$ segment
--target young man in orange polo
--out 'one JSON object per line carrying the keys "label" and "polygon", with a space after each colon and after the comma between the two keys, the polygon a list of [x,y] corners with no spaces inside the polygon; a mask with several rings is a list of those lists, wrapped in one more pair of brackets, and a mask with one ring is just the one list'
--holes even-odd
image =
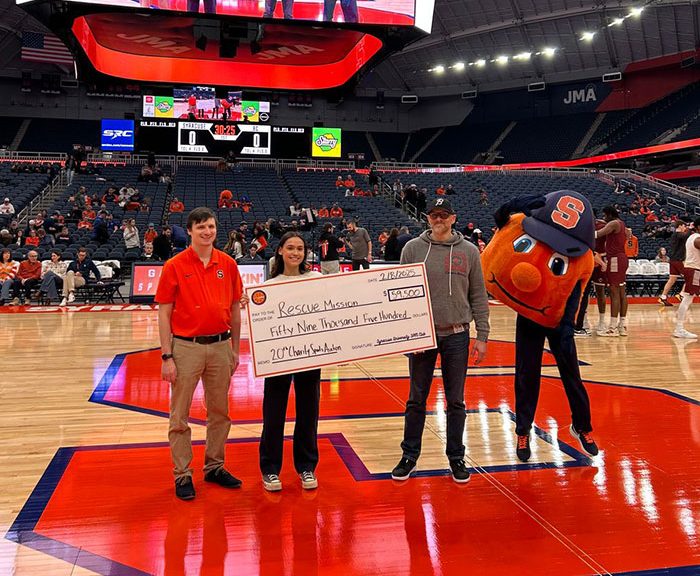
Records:
{"label": "young man in orange polo", "polygon": [[213,247],[217,234],[217,224],[214,213],[207,207],[191,210],[187,222],[187,231],[191,238],[191,246],[165,263],[155,299],[159,304],[159,331],[162,355],[162,378],[171,383],[169,440],[174,467],[176,497],[189,501],[195,497],[191,466],[192,456],[191,433],[188,420],[193,395],[200,377],[203,382],[207,412],[207,426],[204,468],[204,480],[229,488],[238,488],[242,483],[224,468],[225,446],[230,427],[228,412],[228,394],[231,377],[239,364],[241,278],[235,261],[229,256]]}

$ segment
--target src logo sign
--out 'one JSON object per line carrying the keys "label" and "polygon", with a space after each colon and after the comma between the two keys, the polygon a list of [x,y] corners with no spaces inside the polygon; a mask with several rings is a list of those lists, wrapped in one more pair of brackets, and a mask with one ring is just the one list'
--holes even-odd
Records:
{"label": "src logo sign", "polygon": [[101,127],[101,148],[104,150],[117,150],[132,151],[134,148],[134,120],[103,119]]}
{"label": "src logo sign", "polygon": [[104,129],[103,132],[103,137],[106,137],[112,140],[119,138],[133,138],[134,132],[133,130],[122,130]]}

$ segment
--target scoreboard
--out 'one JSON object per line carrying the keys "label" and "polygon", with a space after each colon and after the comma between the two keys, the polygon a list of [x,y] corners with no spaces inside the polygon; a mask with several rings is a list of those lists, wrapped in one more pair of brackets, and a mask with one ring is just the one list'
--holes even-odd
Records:
{"label": "scoreboard", "polygon": [[237,155],[247,155],[270,156],[271,152],[271,126],[267,125],[186,121],[178,123],[178,152],[224,156],[231,150]]}
{"label": "scoreboard", "polygon": [[232,152],[236,157],[259,157],[289,159],[311,157],[312,149],[312,127],[290,127],[242,122],[225,122],[217,120],[168,120],[142,119],[139,124],[137,136],[137,146],[139,151],[144,152],[148,151],[160,154],[196,154],[202,156],[225,157]]}

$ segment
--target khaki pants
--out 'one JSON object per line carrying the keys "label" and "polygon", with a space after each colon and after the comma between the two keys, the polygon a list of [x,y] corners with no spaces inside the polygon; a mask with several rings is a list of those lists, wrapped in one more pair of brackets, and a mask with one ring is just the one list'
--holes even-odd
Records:
{"label": "khaki pants", "polygon": [[191,431],[188,421],[193,395],[201,377],[203,384],[207,416],[206,445],[204,467],[205,473],[223,466],[224,462],[225,446],[231,424],[228,412],[228,392],[233,371],[233,353],[231,340],[205,345],[178,339],[173,339],[173,357],[177,371],[176,381],[171,386],[169,430],[168,435],[176,479],[192,475],[191,463],[192,457]]}
{"label": "khaki pants", "polygon": [[320,264],[321,269],[321,273],[324,275],[336,274],[340,272],[340,266],[339,261],[335,260],[336,261],[322,261]]}
{"label": "khaki pants", "polygon": [[76,276],[74,271],[68,271],[64,279],[63,285],[63,289],[62,293],[64,297],[67,297],[70,292],[74,292],[76,288],[79,288],[85,285],[86,281],[84,277],[80,276]]}

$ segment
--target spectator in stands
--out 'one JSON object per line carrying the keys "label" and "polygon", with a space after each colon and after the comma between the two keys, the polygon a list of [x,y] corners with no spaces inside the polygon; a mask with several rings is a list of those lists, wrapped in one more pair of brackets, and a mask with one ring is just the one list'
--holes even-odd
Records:
{"label": "spectator in stands", "polygon": [[161,230],[161,233],[157,235],[153,242],[153,246],[154,252],[159,259],[165,261],[169,259],[172,255],[172,232],[170,226],[164,225]]}
{"label": "spectator in stands", "polygon": [[321,271],[322,275],[335,274],[340,272],[339,256],[339,249],[344,247],[343,241],[336,237],[334,233],[334,226],[331,222],[324,224],[322,233],[319,239],[319,251]]}
{"label": "spectator in stands", "polygon": [[301,215],[302,211],[302,207],[301,203],[298,202],[293,205],[289,206],[289,215],[292,217],[298,217]]}
{"label": "spectator in stands", "polygon": [[690,234],[687,223],[679,219],[675,224],[675,230],[670,239],[670,273],[669,278],[663,289],[662,293],[658,300],[665,306],[672,306],[668,299],[668,294],[679,278],[684,276],[684,267],[683,263],[686,253],[686,242]]}
{"label": "spectator in stands", "polygon": [[148,228],[144,234],[144,242],[149,243],[153,243],[158,234],[155,228],[155,224],[151,222],[148,224]]}
{"label": "spectator in stands", "polygon": [[224,251],[236,260],[240,260],[245,255],[245,238],[237,231],[231,230],[228,235],[228,239],[226,244],[224,247]]}
{"label": "spectator in stands", "polygon": [[443,184],[440,184],[436,189],[435,191],[436,195],[440,196],[444,196],[446,194],[446,190]]}
{"label": "spectator in stands", "polygon": [[463,231],[463,234],[466,240],[473,243],[473,237],[475,229],[475,226],[473,222],[469,222]]}
{"label": "spectator in stands", "polygon": [[100,210],[97,217],[94,221],[93,226],[92,239],[96,242],[101,245],[109,242],[110,234],[106,211]]}
{"label": "spectator in stands", "polygon": [[655,263],[670,263],[670,260],[665,247],[659,247],[656,256],[654,260]]}
{"label": "spectator in stands", "polygon": [[359,270],[360,268],[369,269],[369,265],[372,260],[372,244],[371,239],[366,229],[358,226],[354,220],[347,222],[347,233],[345,237],[345,243],[352,251],[352,270]]}
{"label": "spectator in stands", "polygon": [[64,279],[63,290],[63,298],[59,306],[64,306],[75,301],[75,290],[84,286],[88,281],[92,272],[97,282],[101,282],[101,276],[99,271],[92,259],[88,257],[87,249],[81,246],[78,250],[77,259],[72,261],[69,265]]}
{"label": "spectator in stands", "polygon": [[483,238],[483,232],[479,229],[475,229],[472,238],[472,242],[478,247],[480,254],[485,250],[486,244]]}
{"label": "spectator in stands", "polygon": [[41,277],[40,292],[46,295],[48,302],[59,300],[59,294],[58,290],[62,288],[64,279],[67,271],[68,263],[63,261],[61,252],[55,249],[51,251],[50,260],[43,268]]}
{"label": "spectator in stands", "polygon": [[238,232],[242,234],[245,239],[247,240],[248,236],[248,226],[247,222],[243,221],[239,223]]}
{"label": "spectator in stands", "polygon": [[60,221],[60,211],[55,211],[51,216],[46,218],[44,222],[44,228],[47,234],[55,238],[62,226],[62,224]]}
{"label": "spectator in stands", "polygon": [[479,204],[483,206],[488,206],[489,203],[488,194],[486,190],[482,189],[480,193],[480,195]]}
{"label": "spectator in stands", "polygon": [[378,237],[378,241],[380,246],[380,249],[382,252],[389,237],[389,233],[388,229],[384,228]]}
{"label": "spectator in stands", "polygon": [[0,206],[0,215],[6,215],[11,216],[15,214],[15,209],[9,198],[5,197],[3,202]]}
{"label": "spectator in stands", "polygon": [[356,183],[351,174],[348,174],[344,180],[344,184],[345,188],[350,189],[352,192],[356,186]]}
{"label": "spectator in stands", "polygon": [[339,207],[337,203],[334,203],[331,208],[329,214],[331,218],[342,218],[343,216],[343,211],[341,207]]}
{"label": "spectator in stands", "polygon": [[233,195],[231,191],[227,189],[223,189],[220,193],[218,201],[218,206],[221,210],[221,208],[225,208],[229,209],[233,207]]}
{"label": "spectator in stands", "polygon": [[78,223],[77,228],[79,229],[92,230],[93,225],[92,224],[89,220],[85,219],[81,219]]}
{"label": "spectator in stands", "polygon": [[140,174],[138,177],[138,181],[145,182],[149,182],[153,176],[153,172],[151,167],[147,165],[144,165],[141,170]]}
{"label": "spectator in stands", "polygon": [[82,214],[82,218],[85,219],[92,221],[96,218],[96,214],[95,210],[90,207],[85,207],[87,208],[83,210]]}
{"label": "spectator in stands", "polygon": [[399,228],[393,227],[389,233],[384,248],[384,259],[387,261],[400,261],[401,248],[399,244]]}
{"label": "spectator in stands", "polygon": [[645,221],[650,223],[655,222],[659,222],[659,219],[657,215],[656,215],[654,211],[650,211],[646,214]]}
{"label": "spectator in stands", "polygon": [[178,225],[171,225],[171,240],[173,247],[173,255],[178,253],[187,248],[188,244],[188,236],[184,228]]}
{"label": "spectator in stands", "polygon": [[35,248],[39,246],[40,239],[38,236],[36,229],[32,227],[29,231],[27,236],[24,240],[24,245],[28,247],[35,247]]}
{"label": "spectator in stands", "polygon": [[335,183],[336,188],[341,188],[345,187],[345,182],[342,176],[340,175],[339,174]]}
{"label": "spectator in stands", "polygon": [[447,189],[446,187],[445,194],[448,195],[452,195],[456,194],[456,190],[454,189],[452,184],[448,184]]}
{"label": "spectator in stands", "polygon": [[8,245],[14,244],[14,240],[8,229],[2,229],[0,232],[0,246],[5,247],[10,246]]}
{"label": "spectator in stands", "polygon": [[326,205],[322,204],[317,213],[317,217],[320,219],[325,218],[329,218],[330,216],[329,211]]}
{"label": "spectator in stands", "polygon": [[11,250],[4,248],[0,254],[0,304],[3,304],[10,299],[10,291],[19,267],[19,262],[13,260]]}
{"label": "spectator in stands", "polygon": [[136,221],[132,218],[128,218],[122,227],[123,229],[123,235],[125,246],[127,250],[140,249],[140,243],[139,232],[136,226]]}
{"label": "spectator in stands", "polygon": [[628,258],[637,258],[639,251],[639,246],[637,237],[633,233],[631,228],[627,227],[626,230],[626,236],[625,253]]}
{"label": "spectator in stands", "polygon": [[30,250],[27,254],[27,260],[21,262],[18,269],[16,276],[12,282],[11,292],[13,297],[12,304],[17,306],[20,302],[20,297],[22,290],[24,293],[24,299],[29,300],[32,290],[38,286],[41,276],[42,265],[38,258],[38,253],[34,250]]}
{"label": "spectator in stands", "polygon": [[266,249],[268,242],[269,235],[265,226],[265,225],[259,222],[255,222],[253,226],[253,230],[252,234],[253,238],[253,243],[251,244],[256,244],[258,247],[258,253],[264,260],[266,257]]}
{"label": "spectator in stands", "polygon": [[63,244],[68,245],[71,241],[71,236],[68,227],[64,226],[56,237],[56,244]]}
{"label": "spectator in stands", "polygon": [[41,212],[37,213],[34,219],[33,224],[36,230],[38,230],[44,227],[45,220],[45,216],[42,210]]}
{"label": "spectator in stands", "polygon": [[263,258],[258,254],[257,247],[252,243],[248,248],[247,254],[242,258],[238,261],[241,263],[262,262]]}
{"label": "spectator in stands", "polygon": [[415,201],[416,211],[418,216],[425,211],[427,203],[427,188],[422,188],[416,191]]}
{"label": "spectator in stands", "polygon": [[8,230],[12,236],[15,244],[20,245],[24,236],[24,231],[20,228],[17,220],[13,219],[10,223]]}
{"label": "spectator in stands", "polygon": [[185,208],[184,204],[176,197],[174,197],[172,203],[171,201],[169,209],[170,213],[179,213],[184,212]]}
{"label": "spectator in stands", "polygon": [[413,238],[407,226],[403,226],[399,228],[399,235],[397,239],[398,249],[400,253],[407,242]]}
{"label": "spectator in stands", "polygon": [[53,247],[55,243],[53,236],[47,234],[45,229],[42,228],[37,231],[37,235],[39,239],[38,247],[44,249],[49,249]]}
{"label": "spectator in stands", "polygon": [[143,248],[143,252],[141,256],[141,260],[151,261],[155,261],[159,260],[153,251],[153,243],[145,243]]}

